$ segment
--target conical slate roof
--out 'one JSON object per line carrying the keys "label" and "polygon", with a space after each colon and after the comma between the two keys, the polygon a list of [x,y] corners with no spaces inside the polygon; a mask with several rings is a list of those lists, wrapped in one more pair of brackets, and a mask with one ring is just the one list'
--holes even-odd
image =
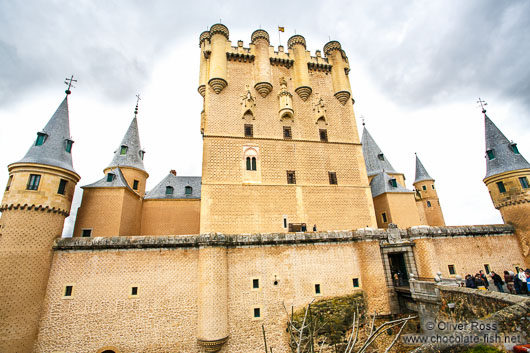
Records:
{"label": "conical slate roof", "polygon": [[[138,127],[137,119],[135,115],[121,143],[117,149],[114,153],[114,158],[108,167],[131,167],[139,169],[145,171],[142,156],[143,151],[141,148]],[[126,146],[127,150],[125,154],[121,154],[122,146]]]}
{"label": "conical slate roof", "polygon": [[405,193],[412,192],[401,185],[398,182],[395,187],[390,183],[390,179],[393,179],[385,172],[381,172],[376,175],[372,180],[370,184],[371,188],[372,196],[374,198],[384,193],[391,192]]}
{"label": "conical slate roof", "polygon": [[434,180],[428,173],[423,165],[417,155],[416,156],[416,167],[415,180],[413,184],[414,184],[421,181],[428,180]]}
{"label": "conical slate roof", "polygon": [[374,140],[366,128],[364,128],[361,143],[367,171],[368,177],[382,172],[397,173],[392,166]]}
{"label": "conical slate roof", "polygon": [[[145,199],[201,199],[201,177],[179,176],[169,173],[164,179],[145,195]],[[185,195],[185,186],[192,186],[192,193],[189,195]],[[173,193],[169,194],[166,193],[166,189],[167,185],[173,187]]]}
{"label": "conical slate roof", "polygon": [[493,157],[491,160],[487,154],[486,159],[487,169],[486,178],[498,174],[509,171],[530,168],[530,165],[521,154],[515,152],[514,144],[508,140],[505,136],[490,119],[485,113],[485,129],[486,151],[492,151]]}
{"label": "conical slate roof", "polygon": [[54,114],[41,132],[46,135],[44,141],[41,145],[37,146],[35,141],[30,148],[23,159],[16,163],[32,163],[48,165],[62,168],[74,172],[71,152],[66,151],[67,140],[71,139],[70,135],[69,122],[68,101],[66,96]]}
{"label": "conical slate roof", "polygon": [[[91,184],[83,186],[82,188],[100,188],[104,187],[107,188],[120,187],[124,187],[131,189],[121,171],[119,168],[114,168],[109,171],[103,178]],[[110,181],[108,181],[108,174],[110,173],[114,174],[114,178]]]}

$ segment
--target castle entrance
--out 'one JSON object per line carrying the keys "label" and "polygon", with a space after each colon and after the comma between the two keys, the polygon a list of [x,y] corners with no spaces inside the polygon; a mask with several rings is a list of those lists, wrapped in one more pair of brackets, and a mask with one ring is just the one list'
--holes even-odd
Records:
{"label": "castle entrance", "polygon": [[392,281],[394,287],[398,287],[409,286],[408,276],[408,272],[405,260],[405,255],[404,251],[399,253],[389,253],[388,256]]}

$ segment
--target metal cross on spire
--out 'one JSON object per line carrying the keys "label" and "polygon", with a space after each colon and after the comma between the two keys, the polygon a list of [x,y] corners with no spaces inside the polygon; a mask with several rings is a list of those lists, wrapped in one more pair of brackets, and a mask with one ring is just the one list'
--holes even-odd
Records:
{"label": "metal cross on spire", "polygon": [[140,96],[140,94],[137,94],[136,97],[137,97],[137,101],[136,106],[134,111],[135,117],[138,113],[138,104],[141,99]]}
{"label": "metal cross on spire", "polygon": [[365,118],[362,114],[360,117],[361,118],[363,127],[365,126]]}
{"label": "metal cross on spire", "polygon": [[479,96],[479,100],[477,102],[480,106],[482,109],[482,113],[485,114],[486,112],[485,106],[487,105],[486,101],[482,100],[481,99]]}
{"label": "metal cross on spire", "polygon": [[65,92],[67,95],[71,94],[71,92],[70,88],[75,88],[72,83],[75,82],[77,82],[77,80],[75,80],[73,75],[71,75],[71,78],[66,78],[64,83],[69,86]]}

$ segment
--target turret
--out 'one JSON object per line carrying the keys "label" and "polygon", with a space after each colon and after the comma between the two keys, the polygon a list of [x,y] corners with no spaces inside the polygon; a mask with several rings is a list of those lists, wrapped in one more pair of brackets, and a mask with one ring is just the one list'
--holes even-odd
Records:
{"label": "turret", "polygon": [[69,125],[68,94],[44,128],[37,133],[37,138],[23,159],[8,166],[9,180],[0,208],[2,215],[0,219],[0,312],[0,352],[30,352],[36,339],[39,321],[51,265],[53,242],[62,235],[65,218],[69,215],[75,187],[80,178],[73,168],[72,161],[72,153],[73,141],[70,135]]}
{"label": "turret", "polygon": [[214,24],[210,30],[211,51],[209,67],[209,79],[208,83],[217,95],[228,85],[227,78],[227,58],[226,54],[227,45],[229,38],[229,31],[227,27],[222,24]]}
{"label": "turret", "polygon": [[334,91],[334,95],[339,101],[343,105],[347,102],[351,95],[351,89],[349,80],[347,75],[349,71],[349,67],[348,60],[338,41],[329,41],[324,47],[324,51],[332,65],[332,69],[331,71]]}
{"label": "turret", "polygon": [[293,35],[288,41],[288,50],[293,52],[294,60],[294,81],[295,91],[304,102],[311,95],[312,91],[309,78],[308,63],[308,55],[306,51],[306,42],[304,37],[300,35]]}
{"label": "turret", "polygon": [[104,177],[96,182],[82,187],[84,191],[82,201],[77,213],[73,237],[126,236],[141,235],[141,222],[142,202],[145,192],[146,180],[149,176],[144,167],[143,160],[145,151],[141,148],[137,120],[138,106],[137,104],[134,117],[118,147],[114,152],[114,156],[108,167],[104,169]]}
{"label": "turret", "polygon": [[420,215],[420,219],[422,215],[422,212],[425,217],[425,222],[430,226],[445,226],[445,223],[439,200],[435,186],[435,181],[428,173],[418,157],[416,155],[416,169],[414,185],[416,192],[416,201]]}
{"label": "turret", "polygon": [[251,42],[255,47],[255,59],[254,63],[255,67],[255,83],[254,87],[262,97],[266,97],[271,92],[273,87],[272,82],[271,66],[269,58],[269,50],[270,42],[268,33],[264,30],[260,29],[253,32],[251,36]]}
{"label": "turret", "polygon": [[530,265],[530,165],[519,151],[517,144],[507,139],[486,114],[487,110],[483,109],[485,124],[486,156],[486,165],[487,169],[486,176],[483,180],[488,189],[495,208],[500,210],[504,222],[514,226],[522,246],[523,253],[527,260],[527,265]]}
{"label": "turret", "polygon": [[201,33],[199,41],[200,51],[200,63],[199,84],[198,91],[203,98],[205,96],[206,86],[208,79],[208,65],[207,58],[210,53],[209,49],[210,49],[210,31],[205,31]]}

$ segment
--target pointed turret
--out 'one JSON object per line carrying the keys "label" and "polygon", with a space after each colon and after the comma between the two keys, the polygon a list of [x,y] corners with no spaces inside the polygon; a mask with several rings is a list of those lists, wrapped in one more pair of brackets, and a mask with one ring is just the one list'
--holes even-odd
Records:
{"label": "pointed turret", "polygon": [[145,171],[143,160],[144,152],[141,147],[136,114],[135,115],[126,133],[117,149],[114,153],[114,157],[110,164],[107,168],[124,167],[130,167]]}
{"label": "pointed turret", "polygon": [[362,148],[366,166],[368,177],[378,174],[382,172],[393,173],[397,173],[393,167],[390,163],[366,128],[363,128],[362,142]]}
{"label": "pointed turret", "polygon": [[485,113],[484,112],[485,126],[486,152],[487,171],[486,178],[490,177],[494,175],[510,171],[530,168],[530,164],[526,160],[519,152],[516,143],[509,141]]}
{"label": "pointed turret", "polygon": [[57,109],[42,131],[37,133],[37,138],[26,154],[24,158],[16,163],[29,163],[40,164],[58,167],[74,172],[71,153],[73,141],[70,136],[68,102],[68,94]]}
{"label": "pointed turret", "polygon": [[415,189],[415,196],[416,204],[420,218],[420,221],[430,226],[445,226],[445,223],[439,200],[435,186],[434,179],[428,173],[416,154],[416,171],[415,180],[413,184]]}
{"label": "pointed turret", "polygon": [[434,181],[434,180],[428,173],[420,160],[416,154],[416,168],[415,179],[414,184],[419,182],[422,181],[430,180]]}

